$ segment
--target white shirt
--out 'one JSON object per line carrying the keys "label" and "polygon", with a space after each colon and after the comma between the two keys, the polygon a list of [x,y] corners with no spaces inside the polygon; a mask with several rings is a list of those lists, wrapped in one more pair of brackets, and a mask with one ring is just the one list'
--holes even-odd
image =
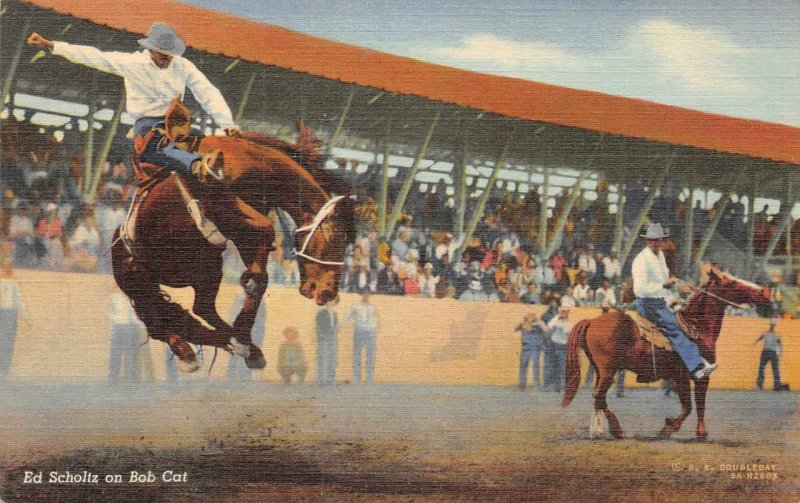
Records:
{"label": "white shirt", "polygon": [[353,319],[355,320],[355,325],[356,329],[367,330],[377,330],[378,326],[378,316],[374,305],[360,301],[351,308],[346,320],[345,323]]}
{"label": "white shirt", "polygon": [[128,297],[122,291],[115,291],[110,298],[110,315],[112,324],[118,325],[129,324],[137,324],[139,321],[132,306]]}
{"label": "white shirt", "polygon": [[578,263],[578,268],[590,274],[590,276],[596,273],[597,267],[596,261],[593,256],[584,254],[579,256]]}
{"label": "white shirt", "polygon": [[580,284],[575,285],[573,292],[573,297],[575,301],[580,302],[586,301],[588,298],[588,293],[591,288],[587,283],[585,286]]}
{"label": "white shirt", "polygon": [[547,325],[548,329],[551,331],[551,341],[556,344],[565,345],[567,344],[569,334],[573,327],[573,323],[566,319],[561,319],[558,315],[549,321]]}
{"label": "white shirt", "polygon": [[609,279],[613,279],[621,275],[620,265],[618,259],[613,259],[610,257],[603,257],[604,271],[604,276]]}
{"label": "white shirt", "polygon": [[97,69],[123,78],[126,95],[126,111],[135,120],[145,117],[160,117],[165,115],[166,111],[175,97],[183,98],[187,86],[206,112],[210,114],[218,126],[222,128],[235,127],[231,111],[220,92],[193,63],[180,56],[173,57],[170,65],[164,69],[157,67],[152,61],[148,50],[132,53],[101,51],[93,47],[68,44],[64,42],[54,42],[52,53],[75,63]]}
{"label": "white shirt", "polygon": [[615,294],[613,287],[610,287],[606,290],[600,287],[596,291],[596,298],[601,306],[607,305],[610,306],[616,306],[617,302]]}
{"label": "white shirt", "polygon": [[660,298],[665,299],[672,294],[670,291],[662,286],[669,280],[669,273],[663,252],[655,255],[649,247],[645,247],[637,256],[632,263],[632,276],[634,293],[636,297],[649,298]]}
{"label": "white shirt", "polygon": [[16,280],[3,278],[0,278],[0,308],[5,309],[24,309],[24,305],[22,301],[19,285]]}

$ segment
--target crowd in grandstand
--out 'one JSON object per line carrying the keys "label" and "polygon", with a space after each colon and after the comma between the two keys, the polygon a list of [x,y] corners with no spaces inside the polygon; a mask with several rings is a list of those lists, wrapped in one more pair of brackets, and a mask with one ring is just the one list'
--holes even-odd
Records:
{"label": "crowd in grandstand", "polygon": [[[389,238],[379,238],[377,220],[376,167],[368,169],[357,185],[365,201],[357,210],[359,237],[349,248],[341,278],[341,291],[457,299],[465,301],[490,301],[544,304],[551,295],[558,295],[564,305],[608,307],[622,302],[622,285],[628,274],[619,260],[613,242],[615,217],[610,211],[607,183],[599,181],[595,199],[579,198],[566,219],[563,234],[551,256],[543,258],[538,252],[538,227],[541,204],[536,185],[522,196],[499,184],[491,191],[483,218],[467,244],[452,234],[456,208],[443,180],[424,192],[413,190],[405,205],[406,212]],[[12,148],[4,148],[0,175],[3,197],[0,206],[0,229],[5,241],[13,243],[13,260],[16,267],[79,272],[110,272],[110,247],[114,231],[125,219],[130,198],[127,182],[131,172],[119,157],[105,164],[95,203],[83,204],[79,188],[82,182],[58,165],[59,155],[43,166],[32,153],[23,154]],[[675,189],[667,185],[654,200],[648,216],[669,228],[673,236],[682,238],[688,208]],[[296,263],[290,256],[289,243],[276,217],[277,241],[269,263],[270,284],[296,285],[300,278]],[[742,232],[747,210],[740,198],[727,205],[716,229],[738,248],[746,248],[746,233]],[[628,184],[625,195],[624,225],[631,227],[646,203],[648,188],[639,181]],[[778,226],[774,215],[767,215],[765,206],[753,215],[756,225],[755,252],[763,252]],[[719,209],[719,203],[705,210],[699,202],[693,213],[693,239],[700,241]],[[796,316],[799,282],[792,276],[777,291],[784,312]],[[552,231],[566,204],[566,190],[548,211],[548,234]],[[476,177],[468,191],[467,216],[476,210],[479,190]],[[236,250],[231,250],[228,259],[230,280],[236,278]],[[792,236],[800,236],[800,221],[794,222]],[[390,185],[390,192],[400,188]]]}

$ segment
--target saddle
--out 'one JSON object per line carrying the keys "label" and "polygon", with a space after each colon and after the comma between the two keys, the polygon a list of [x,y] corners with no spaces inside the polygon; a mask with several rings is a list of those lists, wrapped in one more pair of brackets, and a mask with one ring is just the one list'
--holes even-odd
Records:
{"label": "saddle", "polygon": [[[625,312],[631,318],[638,329],[638,335],[656,347],[663,349],[670,352],[674,352],[674,349],[669,339],[654,323],[642,316],[637,311],[634,310]],[[697,332],[695,327],[685,320],[680,310],[675,313],[678,325],[688,338],[694,341],[697,341]]]}

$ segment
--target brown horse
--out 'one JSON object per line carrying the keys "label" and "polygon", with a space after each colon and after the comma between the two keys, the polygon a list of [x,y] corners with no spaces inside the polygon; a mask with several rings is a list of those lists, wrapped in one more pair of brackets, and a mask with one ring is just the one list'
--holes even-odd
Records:
{"label": "brown horse", "polygon": [[[607,404],[606,395],[619,369],[627,369],[637,374],[639,382],[652,382],[662,379],[669,379],[681,402],[682,412],[676,419],[667,418],[659,436],[666,438],[678,430],[692,409],[690,375],[677,354],[654,346],[638,335],[638,328],[630,317],[621,312],[613,310],[596,318],[578,322],[570,334],[567,345],[566,384],[562,407],[568,406],[574,397],[580,382],[579,352],[582,348],[597,372],[593,395],[595,409],[590,430],[590,436],[603,436],[605,431],[604,421],[608,420],[610,433],[617,438],[623,437],[623,432],[618,420]],[[685,319],[697,329],[697,342],[701,355],[710,362],[715,362],[715,344],[720,333],[725,307],[731,303],[763,304],[769,301],[769,294],[767,290],[724,273],[707,263],[702,269],[703,281],[682,311]],[[695,381],[695,400],[698,418],[696,434],[701,440],[707,436],[704,420],[706,394],[710,378]]]}
{"label": "brown horse", "polygon": [[[296,247],[302,241],[297,257],[301,278],[300,293],[321,305],[337,296],[341,266],[347,244],[354,240],[352,202],[348,197],[332,199],[329,191],[336,182],[312,165],[308,168],[319,175],[316,179],[295,160],[295,151],[273,148],[270,140],[255,133],[247,133],[242,137],[205,137],[199,142],[198,152],[218,152],[223,160],[223,180],[209,178],[204,182],[172,174],[151,188],[136,210],[133,245],[117,238],[112,249],[113,271],[118,285],[131,299],[137,314],[145,324],[151,337],[168,343],[178,358],[181,371],[192,371],[198,368],[196,357],[185,341],[227,349],[243,356],[249,368],[264,368],[265,362],[261,350],[252,343],[250,332],[268,283],[266,264],[276,236],[272,223],[265,215],[273,208],[282,208],[300,227],[297,231]],[[231,327],[216,312],[215,302],[222,278],[222,246],[211,244],[201,233],[187,210],[187,192],[202,204],[204,218],[210,219],[222,234],[235,245],[246,267],[240,279],[247,295],[243,307]],[[194,287],[195,297],[191,314],[172,302],[159,286]]]}

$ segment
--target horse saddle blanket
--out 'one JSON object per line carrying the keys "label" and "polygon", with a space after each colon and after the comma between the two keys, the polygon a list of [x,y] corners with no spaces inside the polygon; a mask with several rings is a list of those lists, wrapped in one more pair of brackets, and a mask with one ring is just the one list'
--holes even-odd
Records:
{"label": "horse saddle blanket", "polygon": [[[633,319],[633,320],[638,329],[639,335],[647,341],[655,346],[668,351],[674,351],[670,341],[656,325],[646,318],[642,316],[636,311],[632,310],[625,313]],[[697,333],[695,327],[685,320],[681,312],[677,311],[675,314],[678,325],[690,340],[697,340]]]}

